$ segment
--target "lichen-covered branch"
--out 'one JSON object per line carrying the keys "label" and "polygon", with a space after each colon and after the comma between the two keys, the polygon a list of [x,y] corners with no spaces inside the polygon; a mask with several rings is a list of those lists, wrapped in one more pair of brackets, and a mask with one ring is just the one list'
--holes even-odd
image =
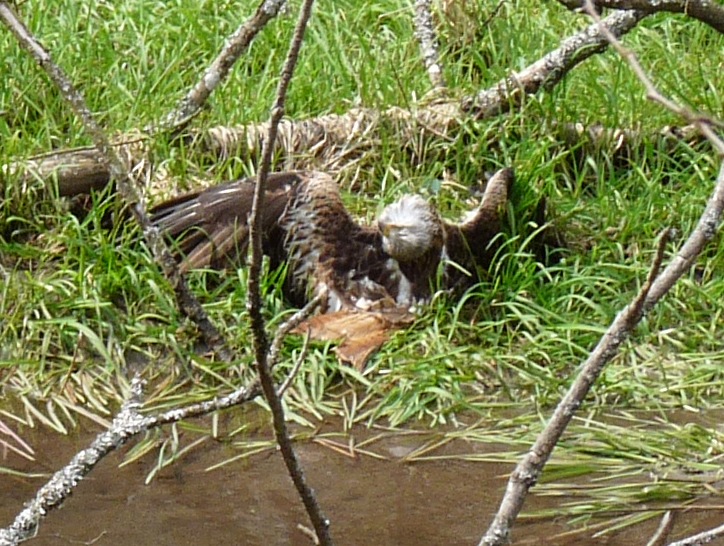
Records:
{"label": "lichen-covered branch", "polygon": [[[686,270],[679,265],[683,263],[691,264],[715,234],[724,210],[724,165],[719,173],[714,190],[696,228],[668,266],[652,281],[646,283],[633,302],[620,312],[586,360],[568,391],[556,408],[545,428],[538,437],[535,443],[512,473],[496,516],[480,542],[480,546],[497,546],[507,543],[512,526],[523,505],[529,489],[535,485],[549,457],[574,414],[604,367],[616,354],[621,344],[626,340],[645,312],[653,307],[670,289]],[[657,272],[656,262],[651,272]],[[662,246],[657,256],[662,256]]]}
{"label": "lichen-covered branch", "polygon": [[159,232],[151,223],[147,213],[143,198],[136,188],[128,170],[121,160],[119,155],[93,117],[82,96],[58,65],[54,63],[50,55],[19,19],[7,2],[0,2],[0,18],[16,37],[18,41],[33,57],[46,72],[79,117],[93,141],[96,148],[96,161],[104,166],[110,176],[117,182],[119,191],[135,219],[142,229],[144,237],[155,259],[172,285],[181,311],[196,324],[208,345],[224,360],[231,360],[231,355],[218,331],[212,323],[196,298],[191,292],[172,255]]}
{"label": "lichen-covered branch", "polygon": [[[662,237],[649,275],[646,282],[632,302],[620,312],[583,364],[573,383],[532,447],[516,467],[510,478],[496,516],[480,542],[480,546],[496,546],[507,544],[512,526],[523,505],[529,489],[535,485],[548,459],[571,419],[605,366],[616,354],[620,346],[630,335],[645,313],[653,307],[691,266],[709,241],[713,239],[720,225],[724,208],[724,163],[722,163],[713,191],[695,229],[663,271],[659,274],[666,237]],[[601,28],[602,36],[614,46],[630,64],[649,92],[649,97],[693,121],[719,152],[720,157],[724,157],[724,145],[711,129],[716,122],[701,115],[696,115],[658,95],[632,52],[623,48],[614,33],[608,31],[590,3],[586,8]]]}
{"label": "lichen-covered branch", "polygon": [[261,4],[253,15],[228,38],[222,50],[197,83],[178,104],[175,110],[169,113],[153,130],[158,131],[178,131],[200,112],[203,105],[214,90],[227,76],[236,60],[246,51],[254,38],[279,12],[287,0],[262,0]]}
{"label": "lichen-covered branch", "polygon": [[684,539],[672,542],[667,546],[702,546],[710,543],[717,538],[724,536],[724,525],[722,525],[717,527],[695,535],[693,535]]}
{"label": "lichen-covered branch", "polygon": [[[707,24],[720,33],[724,33],[724,8],[721,4],[711,0],[595,0],[595,8],[608,8],[620,10],[638,10],[648,13],[662,12],[681,13]],[[558,0],[569,9],[580,10],[584,8],[585,0]]]}
{"label": "lichen-covered branch", "polygon": [[93,469],[105,456],[117,449],[138,434],[156,427],[203,415],[245,403],[257,397],[261,392],[259,382],[255,381],[224,397],[172,410],[153,416],[146,416],[139,413],[143,383],[140,378],[134,377],[131,383],[131,393],[109,428],[94,439],[89,447],[76,454],[66,466],[54,474],[52,478],[38,490],[35,496],[18,515],[10,526],[0,530],[0,546],[14,546],[33,537],[42,519],[49,511],[59,507],[71,494],[74,489]]}
{"label": "lichen-covered branch", "polygon": [[421,54],[423,58],[425,66],[433,86],[437,88],[446,87],[440,62],[439,47],[431,11],[431,0],[416,0],[414,21],[415,25],[415,33],[420,43]]}
{"label": "lichen-covered branch", "polygon": [[136,377],[131,383],[131,395],[121,409],[108,430],[97,437],[89,447],[76,454],[67,466],[56,472],[48,482],[38,490],[35,496],[18,515],[8,528],[0,530],[0,546],[14,546],[34,536],[42,518],[51,510],[59,506],[67,498],[78,483],[110,452],[121,446],[130,438],[143,429],[143,416],[138,413],[143,385],[142,381]]}
{"label": "lichen-covered branch", "polygon": [[[34,536],[42,518],[50,511],[60,506],[70,495],[79,482],[83,480],[104,457],[123,445],[137,434],[158,427],[201,416],[247,403],[261,394],[261,386],[258,378],[235,391],[222,397],[166,411],[156,415],[141,415],[139,411],[143,383],[139,377],[134,377],[131,382],[130,396],[114,419],[108,430],[98,435],[91,445],[74,456],[70,463],[58,472],[37,492],[35,496],[18,515],[10,526],[0,530],[0,546],[14,546]],[[271,345],[269,363],[272,368],[277,363],[281,345],[286,336],[315,310],[320,300],[316,298],[278,327]],[[296,364],[277,391],[282,392],[293,379],[298,367]]]}
{"label": "lichen-covered branch", "polygon": [[[303,162],[317,161],[315,168],[335,172],[354,164],[365,151],[377,145],[380,128],[397,132],[396,140],[400,142],[415,142],[422,136],[441,139],[460,126],[461,122],[471,115],[479,119],[491,118],[508,111],[522,100],[524,94],[534,94],[542,88],[550,88],[579,63],[606,48],[606,42],[595,25],[567,39],[556,49],[513,76],[476,95],[458,101],[436,101],[424,107],[411,110],[393,107],[383,111],[368,109],[353,109],[342,115],[329,115],[303,120],[284,120],[279,124],[275,150]],[[108,168],[96,151],[82,150],[79,161],[75,160],[73,151],[54,154],[3,166],[0,175],[11,176],[20,180],[36,178],[49,181],[56,173],[61,194],[71,194],[69,186],[78,187],[79,180],[88,180],[86,187],[103,187],[108,181]],[[244,157],[256,159],[269,129],[268,122],[250,125],[213,128],[207,131],[190,132],[186,140],[191,156],[209,154],[221,157]],[[638,12],[625,12],[612,15],[604,21],[618,37],[632,29],[644,15]]]}
{"label": "lichen-covered branch", "polygon": [[[596,22],[581,32],[567,39],[555,50],[519,72],[514,73],[500,81],[491,88],[476,95],[463,100],[463,110],[478,119],[487,118],[511,110],[520,105],[526,96],[535,93],[541,89],[550,89],[559,83],[563,77],[584,60],[607,49],[609,43]],[[603,20],[604,25],[617,37],[631,31],[648,13],[640,11],[616,12]]]}

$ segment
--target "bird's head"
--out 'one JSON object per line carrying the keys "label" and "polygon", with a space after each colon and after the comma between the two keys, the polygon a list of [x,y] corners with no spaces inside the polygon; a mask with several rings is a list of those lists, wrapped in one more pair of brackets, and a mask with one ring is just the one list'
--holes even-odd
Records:
{"label": "bird's head", "polygon": [[435,209],[424,199],[418,195],[406,195],[383,210],[378,219],[378,226],[382,236],[383,249],[393,258],[400,262],[410,262],[421,257],[431,250],[437,250],[442,248],[443,240],[443,230],[440,218]]}

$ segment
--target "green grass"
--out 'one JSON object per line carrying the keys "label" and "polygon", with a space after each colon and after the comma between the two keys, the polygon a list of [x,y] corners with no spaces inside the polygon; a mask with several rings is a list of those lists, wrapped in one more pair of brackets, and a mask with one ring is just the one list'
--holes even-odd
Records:
{"label": "green grass", "polygon": [[[345,429],[355,424],[455,424],[479,415],[480,426],[462,430],[463,436],[511,445],[512,457],[529,444],[604,329],[643,283],[654,253],[656,235],[665,227],[675,227],[681,236],[667,248],[667,259],[696,224],[718,169],[707,146],[660,154],[653,141],[625,168],[604,152],[586,155],[562,145],[551,131],[551,122],[599,123],[611,127],[634,127],[652,133],[677,119],[645,99],[642,88],[622,61],[611,51],[585,62],[554,89],[529,99],[520,112],[488,122],[466,121],[449,140],[402,144],[386,133],[361,164],[357,191],[344,195],[349,208],[367,219],[402,192],[423,191],[452,219],[462,213],[483,172],[513,165],[517,175],[503,248],[488,279],[457,300],[441,295],[421,311],[415,325],[394,335],[362,375],[337,363],[330,344],[313,344],[286,400],[291,420],[312,427],[321,419],[339,415]],[[140,368],[149,379],[148,408],[161,409],[227,392],[250,377],[251,353],[245,301],[246,271],[193,273],[189,283],[241,359],[231,366],[207,360],[195,330],[178,314],[171,290],[129,221],[107,227],[109,217],[119,215],[113,196],[97,195],[92,212],[80,220],[38,186],[22,188],[6,177],[0,209],[0,388],[18,418],[68,431],[84,413],[107,419],[121,400],[129,373]],[[721,454],[721,436],[712,428],[674,428],[666,423],[614,428],[607,414],[637,410],[667,412],[684,408],[711,411],[723,408],[724,392],[721,345],[724,254],[717,238],[694,269],[645,319],[602,376],[583,408],[590,425],[575,425],[557,451],[546,478],[627,469],[624,455],[635,456],[642,473],[663,464],[693,469]],[[125,2],[118,5],[32,0],[21,4],[21,14],[83,93],[105,130],[114,135],[160,119],[188,89],[253,3],[240,11],[232,2]],[[291,119],[348,111],[349,107],[409,107],[431,89],[413,35],[410,4],[387,0],[369,5],[355,1],[317,4],[285,111]],[[537,59],[587,22],[551,2],[509,1],[485,29],[477,27],[497,3],[466,4],[474,16],[441,22],[443,64],[454,97],[473,93]],[[0,40],[4,58],[0,94],[0,163],[89,142],[80,124],[31,59],[3,31]],[[679,17],[655,16],[624,39],[638,54],[664,93],[722,118],[724,77],[717,63],[724,39],[702,25]],[[194,128],[265,121],[295,19],[291,14],[272,21],[211,100]],[[154,143],[154,157],[181,186],[194,177],[221,180],[254,172],[249,160],[232,158],[200,165],[182,148],[160,140]],[[531,247],[531,209],[543,195],[549,201],[553,221],[570,243],[557,264],[537,263]],[[281,297],[278,278],[269,273],[264,284],[265,310],[272,330],[291,312]],[[287,339],[278,373],[286,373],[302,349],[302,339]],[[689,485],[686,499],[707,493],[701,486]],[[586,498],[611,499],[598,489]],[[518,418],[500,418],[514,407]],[[659,488],[663,500],[675,490]],[[632,498],[629,503],[650,502],[651,498]]]}

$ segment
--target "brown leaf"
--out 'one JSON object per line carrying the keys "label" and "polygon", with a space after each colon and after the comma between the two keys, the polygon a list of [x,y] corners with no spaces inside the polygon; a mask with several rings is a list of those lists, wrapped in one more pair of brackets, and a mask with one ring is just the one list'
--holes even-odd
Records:
{"label": "brown leaf", "polygon": [[358,370],[362,371],[370,357],[388,340],[392,332],[409,324],[414,320],[414,316],[405,310],[395,309],[382,312],[373,312],[353,310],[346,310],[314,316],[295,328],[294,333],[303,334],[309,333],[311,339],[322,341],[340,341],[335,351],[341,362],[349,364]]}

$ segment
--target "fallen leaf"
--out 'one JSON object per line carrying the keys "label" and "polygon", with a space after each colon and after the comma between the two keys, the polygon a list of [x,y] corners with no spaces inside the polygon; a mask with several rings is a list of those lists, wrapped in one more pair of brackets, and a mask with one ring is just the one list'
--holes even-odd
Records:
{"label": "fallen leaf", "polygon": [[308,334],[312,340],[325,341],[340,341],[335,351],[341,362],[351,365],[357,370],[362,371],[370,357],[387,341],[393,332],[413,322],[415,316],[405,310],[397,309],[392,309],[378,312],[352,310],[345,310],[315,316],[305,321],[293,331],[298,334]]}

